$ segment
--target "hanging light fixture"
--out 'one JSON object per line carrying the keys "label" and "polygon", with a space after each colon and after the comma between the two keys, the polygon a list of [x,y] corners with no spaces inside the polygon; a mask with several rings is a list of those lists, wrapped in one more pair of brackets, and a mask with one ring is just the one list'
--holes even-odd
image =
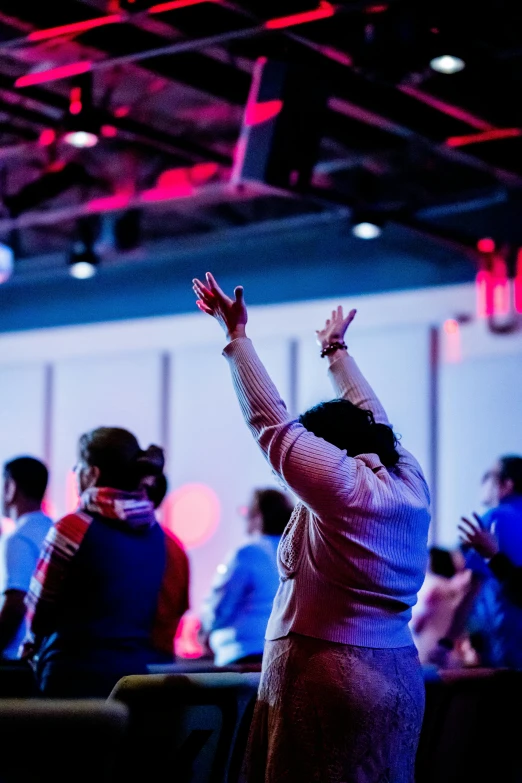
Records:
{"label": "hanging light fixture", "polygon": [[68,262],[70,275],[76,279],[83,280],[91,278],[96,274],[99,262],[99,258],[92,248],[88,248],[81,242],[75,242],[69,256]]}
{"label": "hanging light fixture", "polygon": [[100,262],[100,258],[95,249],[100,236],[101,222],[98,215],[93,215],[80,218],[77,222],[76,233],[76,238],[73,243],[68,259],[69,271],[70,275],[75,278],[81,280],[85,280],[91,278],[96,274],[98,266]]}
{"label": "hanging light fixture", "polygon": [[448,54],[444,54],[432,58],[430,62],[430,67],[435,71],[442,74],[451,75],[462,71],[466,65],[463,59],[454,55]]}
{"label": "hanging light fixture", "polygon": [[369,240],[377,238],[382,234],[383,226],[383,220],[381,216],[369,210],[361,210],[357,209],[353,211],[351,221],[351,231],[354,236],[360,239]]}
{"label": "hanging light fixture", "polygon": [[99,142],[100,128],[92,102],[92,74],[88,73],[79,78],[78,82],[70,91],[69,109],[66,122],[67,130],[63,137],[65,142],[77,148],[89,148],[94,146]]}

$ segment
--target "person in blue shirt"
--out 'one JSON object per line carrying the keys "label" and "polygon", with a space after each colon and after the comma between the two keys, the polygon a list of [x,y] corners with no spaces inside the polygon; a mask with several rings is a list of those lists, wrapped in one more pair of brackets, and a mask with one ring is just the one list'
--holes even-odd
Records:
{"label": "person in blue shirt", "polygon": [[18,659],[20,647],[26,635],[26,607],[24,601],[29,588],[32,575],[37,563],[43,542],[52,524],[52,520],[42,511],[42,505],[48,482],[48,468],[39,460],[30,456],[23,456],[8,461],[3,468],[3,514],[14,521],[15,527],[13,531],[3,536],[0,541],[0,655],[3,659],[12,660]]}
{"label": "person in blue shirt", "polygon": [[480,665],[497,668],[522,668],[522,602],[520,598],[520,575],[522,568],[522,457],[517,455],[504,455],[498,460],[485,477],[492,491],[492,506],[482,517],[475,513],[473,521],[463,516],[459,529],[462,547],[466,557],[466,567],[472,571],[470,590],[456,613],[451,627],[446,637],[439,641],[439,655],[436,662],[444,666],[444,649],[449,650],[462,627],[466,625],[480,659]]}
{"label": "person in blue shirt", "polygon": [[203,604],[201,615],[202,641],[207,641],[214,656],[214,664],[219,667],[235,664],[261,664],[266,628],[279,582],[279,577],[276,562],[276,553],[280,539],[293,511],[293,504],[285,493],[275,489],[255,489],[246,514],[248,542],[233,552],[227,562],[219,565],[209,594]]}

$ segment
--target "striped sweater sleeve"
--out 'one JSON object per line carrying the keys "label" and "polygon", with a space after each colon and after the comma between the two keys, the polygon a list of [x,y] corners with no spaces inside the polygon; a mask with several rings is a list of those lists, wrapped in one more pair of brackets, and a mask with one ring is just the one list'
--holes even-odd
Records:
{"label": "striped sweater sleeve", "polygon": [[55,630],[56,606],[69,565],[79,548],[92,521],[91,517],[81,511],[66,516],[52,525],[44,541],[38,562],[30,583],[29,590],[25,599],[30,640],[40,639]]}
{"label": "striped sweater sleeve", "polygon": [[319,515],[339,507],[339,499],[345,500],[356,490],[359,479],[359,471],[355,460],[347,456],[345,452],[308,431],[297,421],[290,416],[275,387],[249,339],[240,338],[230,342],[223,352],[230,365],[234,385],[243,415],[251,432],[271,466],[300,500]]}
{"label": "striped sweater sleeve", "polygon": [[[338,351],[335,361],[330,365],[329,373],[335,394],[339,397],[350,401],[358,407],[372,412],[375,422],[391,426],[384,408],[370,385],[360,370],[354,358],[345,351]],[[413,470],[424,482],[423,471],[415,457],[397,441],[397,450],[399,454],[399,463],[400,467]]]}

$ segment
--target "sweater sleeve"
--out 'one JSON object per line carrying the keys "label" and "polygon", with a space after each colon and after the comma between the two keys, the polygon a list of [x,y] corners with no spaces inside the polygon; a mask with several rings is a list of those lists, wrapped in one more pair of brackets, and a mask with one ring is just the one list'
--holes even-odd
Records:
{"label": "sweater sleeve", "polygon": [[339,449],[308,431],[296,420],[290,416],[266,370],[258,357],[250,340],[246,338],[239,338],[229,343],[223,352],[229,362],[235,389],[244,418],[252,434],[271,466],[295,495],[318,515],[333,508],[339,509],[339,499],[345,500],[355,490],[359,472],[355,460]]}
{"label": "sweater sleeve", "polygon": [[[358,407],[372,412],[375,422],[391,426],[384,408],[369,383],[360,370],[354,358],[345,351],[338,351],[336,359],[329,368],[329,374],[335,393],[338,397],[349,401]],[[425,481],[422,469],[413,455],[397,441],[396,447],[399,457],[399,467],[410,469]]]}
{"label": "sweater sleeve", "polygon": [[31,640],[39,639],[55,631],[56,607],[70,563],[78,550],[92,521],[91,517],[81,511],[66,516],[51,526],[43,544],[39,559],[32,577],[25,601],[27,608],[27,620]]}

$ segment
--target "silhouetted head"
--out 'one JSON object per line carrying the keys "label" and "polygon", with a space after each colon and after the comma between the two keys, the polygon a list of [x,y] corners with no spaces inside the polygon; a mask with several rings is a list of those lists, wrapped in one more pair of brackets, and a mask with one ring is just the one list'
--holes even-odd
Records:
{"label": "silhouetted head", "polygon": [[248,529],[249,533],[259,532],[265,535],[281,536],[289,520],[293,510],[293,504],[287,494],[278,490],[269,488],[254,490],[247,512]]}
{"label": "silhouetted head", "polygon": [[500,457],[490,470],[487,471],[482,480],[482,495],[484,505],[491,507],[497,505],[497,503],[512,494],[522,495],[522,457],[518,455],[505,455]]}
{"label": "silhouetted head", "polygon": [[81,436],[78,445],[78,461],[75,469],[77,476],[80,494],[91,486],[106,487],[128,491],[135,491],[139,489],[144,478],[148,476],[158,476],[163,473],[164,461],[164,453],[160,447],[152,445],[143,451],[134,435],[125,429],[113,427],[99,427]]}
{"label": "silhouetted head", "polygon": [[38,459],[28,456],[22,456],[8,462],[4,465],[3,514],[9,517],[11,508],[15,505],[22,505],[26,507],[32,507],[36,509],[40,507],[46,491],[49,476],[47,467]]}
{"label": "silhouetted head", "polygon": [[370,411],[359,408],[347,400],[338,399],[318,404],[301,415],[298,420],[306,429],[342,450],[346,450],[348,456],[353,457],[363,454],[377,454],[383,465],[389,468],[395,466],[399,458],[396,448],[397,440],[390,425],[375,423],[373,415]]}

